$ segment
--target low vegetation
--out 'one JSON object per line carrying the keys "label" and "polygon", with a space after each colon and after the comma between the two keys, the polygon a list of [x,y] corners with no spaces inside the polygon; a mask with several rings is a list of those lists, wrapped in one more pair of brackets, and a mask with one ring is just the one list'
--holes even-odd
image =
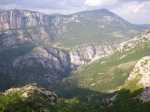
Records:
{"label": "low vegetation", "polygon": [[128,78],[129,74],[132,70],[134,66],[138,60],[145,56],[149,56],[150,54],[149,49],[150,51],[150,47],[147,42],[143,45],[139,46],[136,48],[132,49],[129,51],[121,53],[122,52],[117,52],[114,54],[110,56],[97,61],[89,65],[82,66],[78,71],[74,72],[72,76],[66,79],[65,79],[63,83],[69,83],[69,85],[71,85],[73,81],[75,85],[82,88],[88,88],[91,90],[102,92],[107,92],[115,90],[119,88],[119,86],[124,84],[126,79]]}

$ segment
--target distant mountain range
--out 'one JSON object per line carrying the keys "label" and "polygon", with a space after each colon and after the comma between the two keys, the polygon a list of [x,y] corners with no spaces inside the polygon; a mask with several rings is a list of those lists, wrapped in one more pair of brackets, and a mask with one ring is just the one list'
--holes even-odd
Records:
{"label": "distant mountain range", "polygon": [[[0,92],[0,111],[5,112],[48,112],[52,110],[52,112],[122,112],[149,112],[150,108],[150,51],[150,31],[141,32],[150,28],[150,25],[140,25],[132,24],[113,13],[105,9],[80,12],[68,15],[47,15],[42,13],[26,10],[15,10],[0,10],[0,91],[8,90],[2,93]],[[56,93],[49,91],[46,89],[53,89]],[[19,86],[18,88],[11,88],[15,86]],[[134,37],[138,32],[140,34]],[[25,84],[27,86],[20,87]],[[61,97],[57,97],[58,94]]]}
{"label": "distant mountain range", "polygon": [[0,31],[5,32],[12,30],[13,34],[25,36],[28,35],[28,38],[41,44],[42,43],[46,44],[51,43],[55,44],[55,46],[63,46],[70,47],[75,46],[80,44],[89,43],[93,42],[100,43],[104,41],[110,41],[119,42],[123,40],[125,40],[131,37],[147,28],[132,24],[106,9],[102,9],[89,11],[85,11],[72,14],[68,15],[46,15],[42,13],[26,10],[19,10],[16,9],[12,10],[1,10],[0,13]]}
{"label": "distant mountain range", "polygon": [[101,9],[97,10],[80,12],[74,14],[66,15],[47,15],[38,12],[26,10],[19,10],[16,9],[12,10],[1,10],[0,13],[0,71],[2,79],[0,77],[1,84],[3,90],[11,85],[28,83],[32,82],[36,82],[42,85],[46,86],[54,83],[60,80],[69,75],[72,70],[81,65],[87,64],[91,62],[106,56],[112,54],[117,47],[120,42],[127,40],[136,34],[146,29],[142,26],[136,25],[130,23],[113,13],[105,9]]}
{"label": "distant mountain range", "polygon": [[143,25],[139,25],[147,29],[150,29],[150,24],[141,24]]}

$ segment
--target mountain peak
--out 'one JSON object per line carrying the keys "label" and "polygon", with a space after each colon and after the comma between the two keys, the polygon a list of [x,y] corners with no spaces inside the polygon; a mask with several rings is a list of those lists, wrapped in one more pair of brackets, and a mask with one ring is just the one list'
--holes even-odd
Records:
{"label": "mountain peak", "polygon": [[103,8],[104,9],[95,9],[91,11],[103,12],[109,13],[108,12],[110,13],[111,11],[107,9]]}
{"label": "mountain peak", "polygon": [[110,15],[111,14],[112,16],[113,13],[107,9],[95,9],[93,10],[88,10],[76,13],[77,14],[85,14],[92,15],[90,14],[95,15],[103,15],[106,14],[104,15],[108,14]]}

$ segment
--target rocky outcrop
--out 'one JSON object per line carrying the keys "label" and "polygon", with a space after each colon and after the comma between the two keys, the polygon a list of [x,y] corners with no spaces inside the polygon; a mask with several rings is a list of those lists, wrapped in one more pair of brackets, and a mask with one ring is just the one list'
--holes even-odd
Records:
{"label": "rocky outcrop", "polygon": [[16,88],[12,88],[7,90],[3,93],[2,94],[2,95],[7,96],[12,95],[14,94],[19,95],[20,99],[21,101],[22,99],[22,103],[25,102],[29,104],[31,104],[39,108],[40,107],[48,106],[56,104],[58,99],[57,95],[55,93],[48,90],[44,88],[40,87],[35,84],[28,84],[28,85],[21,87]]}
{"label": "rocky outcrop", "polygon": [[144,88],[144,89],[137,97],[137,99],[141,100],[143,103],[149,103],[150,101],[150,88],[148,87]]}
{"label": "rocky outcrop", "polygon": [[[2,39],[0,40],[0,44],[3,48],[10,47],[15,47],[22,44],[31,43],[38,46],[39,45],[54,46],[55,42],[52,41],[57,39],[56,44],[58,40],[58,44],[60,39],[62,39],[66,41],[67,42],[71,40],[74,38],[78,40],[79,37],[79,41],[90,41],[85,38],[85,37],[89,38],[87,34],[89,33],[92,34],[94,31],[96,34],[91,35],[91,37],[94,38],[99,41],[100,40],[97,38],[110,37],[106,34],[105,30],[109,28],[113,27],[113,29],[120,27],[113,23],[116,23],[120,25],[125,27],[130,26],[132,26],[131,29],[139,30],[137,29],[116,15],[105,9],[99,10],[80,12],[75,14],[67,15],[47,15],[37,12],[26,10],[18,10],[16,9],[12,10],[1,10],[0,13],[0,36]],[[78,47],[73,49],[70,53],[71,61],[73,65],[78,66],[84,64],[86,64],[95,60],[111,54],[112,54],[117,47],[116,44],[111,45],[115,41],[111,41],[111,37],[109,40],[110,41],[100,42],[104,44],[100,44],[98,45],[92,44],[86,45],[82,45]],[[120,51],[125,48],[126,45],[130,48],[136,46],[133,38],[133,42],[131,41],[124,43],[121,44]],[[112,38],[112,35],[116,34],[118,31],[113,31],[111,32],[107,32],[107,34],[110,33]],[[84,31],[87,27],[92,27],[91,31],[87,29],[88,30]],[[100,32],[102,30],[105,34],[101,36],[102,32]],[[82,25],[83,27],[80,31],[76,30],[81,28]],[[99,26],[100,25],[104,26],[103,27],[103,28]],[[96,36],[94,35],[99,35],[98,37],[94,37]],[[101,40],[106,40],[108,39],[99,39]],[[81,34],[83,33],[81,32],[87,32],[85,33]],[[100,30],[96,30],[100,28]],[[97,34],[98,31],[99,33],[100,34]],[[130,44],[134,43],[133,45]],[[95,19],[92,18],[94,17]],[[99,18],[98,20],[96,19]],[[105,23],[110,23],[108,24]],[[87,25],[89,24],[90,26]]]}
{"label": "rocky outcrop", "polygon": [[137,85],[141,85],[143,88],[148,87],[150,87],[150,58],[148,55],[147,57],[143,57],[142,59],[138,61],[133,70],[129,76],[128,81],[136,80],[137,81]]}
{"label": "rocky outcrop", "polygon": [[[1,46],[0,53],[0,59],[1,63],[0,64],[0,75],[1,73],[0,79],[1,85],[1,89],[5,89],[11,87],[9,86],[18,85],[23,85],[23,84],[35,82],[46,87],[50,88],[49,85],[55,83],[65,77],[69,75],[71,71],[71,63],[69,53],[63,50],[57,48],[51,47],[43,47],[32,41],[33,40],[27,37],[29,36],[18,36],[12,35],[11,31],[7,33],[5,32],[0,35],[0,48]],[[2,80],[5,79],[5,81]]]}
{"label": "rocky outcrop", "polygon": [[[51,42],[51,45],[54,40],[57,40],[54,42],[58,42],[60,40],[66,42],[70,42],[75,41],[75,43],[77,43],[81,41],[81,43],[85,43],[91,41],[91,40],[95,42],[102,40],[116,40],[110,37],[114,37],[119,38],[119,39],[115,41],[123,40],[125,40],[121,37],[127,37],[133,35],[142,30],[143,30],[143,27],[140,28],[140,27],[129,23],[118,16],[109,11],[105,9],[99,10],[81,12],[69,15],[48,15],[33,11],[13,9],[14,10],[1,10],[0,13],[0,32],[12,31],[12,32],[16,31],[16,35],[20,34],[20,31],[24,33],[24,35],[28,35],[32,40],[37,41]],[[126,32],[123,31],[126,30]]]}
{"label": "rocky outcrop", "polygon": [[143,47],[141,46],[147,42],[150,42],[150,31],[148,30],[144,32],[135,37],[134,38],[124,42],[122,42],[117,50],[121,52],[129,51],[134,48]]}
{"label": "rocky outcrop", "polygon": [[21,30],[17,30],[19,31],[14,31],[0,32],[0,45],[1,49],[0,50],[5,49],[12,48],[16,48],[17,46],[29,43],[33,43],[32,39],[29,34],[28,34]]}
{"label": "rocky outcrop", "polygon": [[1,32],[5,32],[8,31],[14,33],[14,31],[17,37],[18,35],[18,34],[23,36],[24,35],[28,35],[28,38],[36,39],[37,40],[41,40],[41,41],[45,39],[51,41],[53,39],[55,30],[53,33],[53,31],[54,27],[51,22],[51,17],[47,15],[41,13],[25,10],[19,10],[13,9],[15,10],[6,10],[0,11],[0,30]]}
{"label": "rocky outcrop", "polygon": [[114,52],[114,50],[116,47],[116,45],[111,45],[108,43],[104,43],[100,45],[88,44],[90,45],[83,45],[73,49],[70,53],[71,60],[72,64],[76,65],[74,66],[79,66],[81,65],[90,63],[103,57],[110,55]]}
{"label": "rocky outcrop", "polygon": [[48,16],[47,16],[43,14],[31,11],[23,10],[19,10],[13,9],[15,10],[8,10],[4,11],[4,10],[0,12],[0,31],[12,29],[22,29],[30,27],[35,27],[41,25],[47,25],[49,20]]}
{"label": "rocky outcrop", "polygon": [[[48,87],[50,85],[48,84],[53,84],[58,81],[67,76],[70,74],[71,68],[70,58],[68,53],[64,51],[56,49],[57,48],[50,48],[36,47],[29,53],[25,55],[21,56],[20,56],[13,61],[13,70],[15,70],[15,74],[19,74],[15,76],[17,77],[16,78],[20,84],[24,82],[25,83],[35,82],[37,83]],[[23,75],[18,75],[21,74]]]}
{"label": "rocky outcrop", "polygon": [[[122,53],[127,52],[136,48],[141,48],[147,45],[147,46],[150,44],[146,44],[150,42],[150,31],[148,30],[144,32],[135,37],[134,38],[127,41],[123,42],[119,44],[111,42],[105,42],[101,44],[89,44],[83,45],[76,47],[75,48],[71,50],[70,54],[71,60],[72,63],[77,66],[90,63],[101,58],[106,57],[104,56],[109,56],[114,53],[118,52]],[[126,56],[124,55],[120,58],[124,58]]]}
{"label": "rocky outcrop", "polygon": [[[116,15],[106,10],[101,10],[93,11],[78,13],[70,15],[47,15],[32,11],[24,10],[14,10],[4,10],[0,11],[0,62],[1,60],[0,67],[0,72],[2,79],[0,76],[0,81],[7,85],[9,81],[11,85],[22,84],[34,82],[45,86],[49,86],[49,84],[53,84],[56,82],[69,75],[72,67],[80,66],[80,65],[89,63],[95,60],[111,54],[112,54],[117,45],[111,45],[110,42],[98,45],[85,45],[75,48],[71,51],[69,53],[63,50],[53,47],[54,41],[52,41],[57,39],[58,43],[62,41],[61,39],[65,40],[66,43],[73,39],[81,41],[90,41],[86,38],[91,38],[96,40],[96,42],[100,38],[106,37],[109,35],[104,35],[100,36],[101,32],[102,31],[106,34],[112,34],[114,31],[110,32],[105,32],[108,27],[118,28],[114,22],[119,22],[121,28],[123,23],[123,25],[127,26],[130,24]],[[5,83],[3,80],[4,76],[7,80]],[[104,27],[99,27],[102,25],[103,23]],[[86,29],[91,27],[93,29]],[[90,37],[87,36],[91,33]],[[104,30],[99,30],[101,29],[105,28]],[[119,29],[115,29],[115,33],[117,30]],[[130,29],[134,29],[133,27]],[[86,32],[82,34],[82,32]]]}

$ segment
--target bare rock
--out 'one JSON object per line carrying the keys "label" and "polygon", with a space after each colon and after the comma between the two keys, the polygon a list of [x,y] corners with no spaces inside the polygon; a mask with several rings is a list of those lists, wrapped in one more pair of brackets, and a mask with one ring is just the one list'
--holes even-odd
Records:
{"label": "bare rock", "polygon": [[22,87],[14,88],[9,89],[3,93],[2,94],[6,96],[12,94],[18,94],[23,101],[26,102],[35,104],[37,106],[49,105],[53,105],[57,103],[57,99],[58,99],[57,95],[55,93],[45,89],[45,88],[40,87],[35,84],[29,84],[27,85]]}
{"label": "bare rock", "polygon": [[137,79],[137,84],[141,85],[145,88],[146,87],[150,87],[150,58],[148,55],[147,57],[143,57],[142,59],[138,61],[133,70],[129,76],[128,81]]}

